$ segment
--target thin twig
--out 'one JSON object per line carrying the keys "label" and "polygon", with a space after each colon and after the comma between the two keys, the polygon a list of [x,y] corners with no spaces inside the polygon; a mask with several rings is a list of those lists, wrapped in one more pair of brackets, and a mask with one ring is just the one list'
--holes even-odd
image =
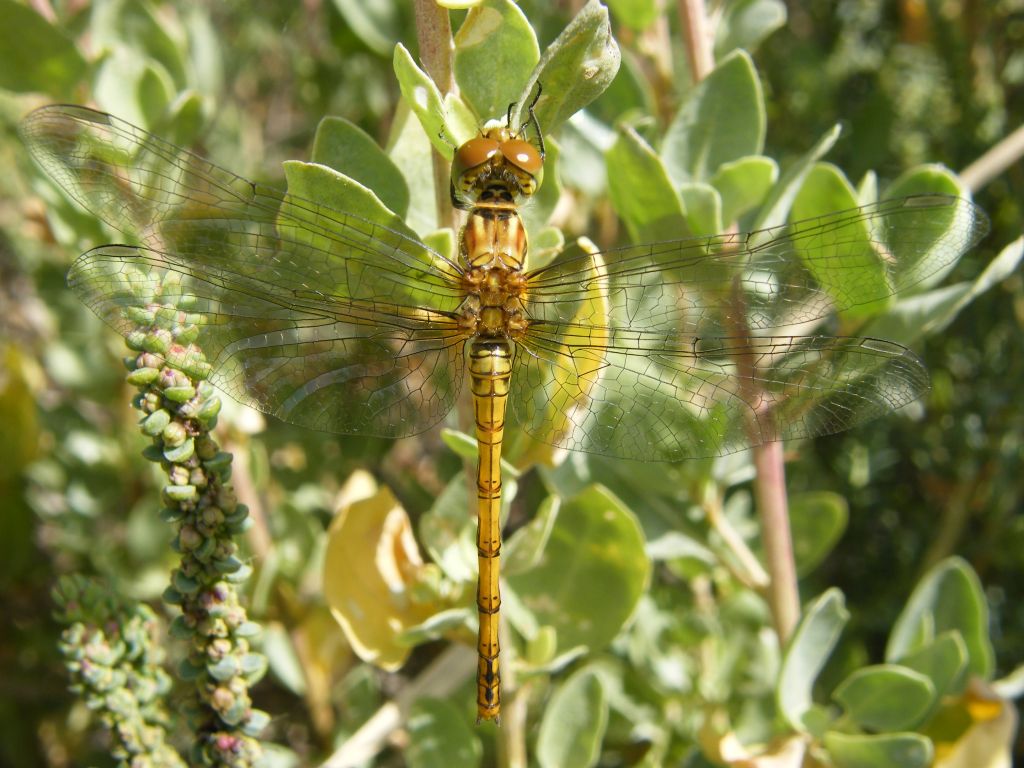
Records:
{"label": "thin twig", "polygon": [[706,499],[702,505],[711,527],[719,535],[726,547],[738,561],[738,566],[727,559],[722,561],[733,576],[747,587],[766,594],[769,581],[769,577],[762,565],[724,513],[722,507],[722,498],[716,487],[716,492]]}
{"label": "thin twig", "polygon": [[1024,156],[1024,125],[1022,125],[991,148],[980,157],[963,169],[959,175],[962,182],[973,192],[977,192],[1019,160]]}
{"label": "thin twig", "polygon": [[409,709],[416,700],[426,694],[436,697],[443,697],[451,693],[475,672],[476,651],[462,645],[452,645],[440,655],[415,679],[402,689],[394,701],[384,705],[334,753],[322,764],[320,768],[357,768],[373,758],[384,748],[389,738],[401,725]]}

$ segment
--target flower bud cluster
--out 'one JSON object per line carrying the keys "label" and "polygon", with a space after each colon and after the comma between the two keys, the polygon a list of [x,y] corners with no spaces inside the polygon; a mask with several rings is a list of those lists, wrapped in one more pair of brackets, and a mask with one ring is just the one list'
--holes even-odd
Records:
{"label": "flower bud cluster", "polygon": [[185,762],[167,742],[168,715],[163,702],[172,682],[161,666],[163,655],[156,638],[157,618],[147,605],[123,602],[105,584],[79,576],[64,576],[54,590],[58,620],[68,626],[62,634],[60,648],[72,681],[71,687],[109,730],[112,740],[111,754],[124,768],[184,768]]}
{"label": "flower bud cluster", "polygon": [[124,360],[130,371],[126,379],[140,390],[132,403],[142,414],[140,429],[153,440],[143,455],[162,466],[169,480],[162,493],[162,518],[177,528],[173,546],[182,556],[163,599],[181,608],[181,614],[171,623],[170,634],[188,642],[188,654],[179,667],[179,677],[194,684],[197,698],[189,708],[189,718],[196,734],[189,760],[191,765],[245,767],[253,765],[261,752],[258,737],[270,718],[252,706],[249,689],[266,671],[266,657],[251,650],[250,639],[260,632],[238,600],[237,586],[248,578],[252,569],[240,558],[236,538],[252,524],[246,507],[239,503],[229,483],[232,455],[222,452],[210,432],[216,423],[221,402],[205,378],[211,370],[194,343],[196,326],[187,323],[187,314],[158,307],[137,319],[151,322],[147,329],[130,333],[128,343],[137,354]]}

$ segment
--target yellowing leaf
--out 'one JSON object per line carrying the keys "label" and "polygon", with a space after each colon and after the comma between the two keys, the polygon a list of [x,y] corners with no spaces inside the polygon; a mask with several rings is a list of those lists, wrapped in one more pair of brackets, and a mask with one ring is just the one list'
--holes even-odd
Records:
{"label": "yellowing leaf", "polygon": [[1011,750],[1017,728],[1017,713],[1012,703],[998,697],[988,684],[975,677],[968,689],[961,704],[971,723],[952,743],[935,740],[935,768],[1009,768],[1013,764]]}
{"label": "yellowing leaf", "polygon": [[332,613],[359,657],[385,670],[392,671],[403,665],[411,648],[397,640],[403,631],[422,622],[438,610],[438,605],[414,602],[412,592],[425,566],[415,541],[408,517],[388,488],[383,487],[367,498],[356,492],[341,507],[329,530],[324,567],[324,594]]}

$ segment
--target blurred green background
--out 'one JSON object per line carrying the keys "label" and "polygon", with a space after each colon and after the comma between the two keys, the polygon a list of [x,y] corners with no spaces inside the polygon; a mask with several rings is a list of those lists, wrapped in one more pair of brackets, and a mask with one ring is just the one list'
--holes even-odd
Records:
{"label": "blurred green background", "polygon": [[[90,103],[191,148],[248,178],[283,186],[282,160],[305,159],[322,116],[343,115],[386,145],[401,97],[391,63],[396,41],[417,52],[412,8],[397,0],[276,3],[0,2],[0,221],[0,614],[0,766],[104,765],[103,741],[88,730],[86,712],[73,704],[55,645],[60,629],[50,618],[49,588],[61,573],[80,571],[108,576],[140,600],[158,599],[171,561],[167,531],[157,518],[159,479],[144,459],[119,361],[124,345],[66,291],[63,274],[77,253],[111,236],[41,183],[16,134],[17,123],[32,107],[55,101]],[[989,607],[998,678],[1020,664],[1024,646],[1022,473],[1024,284],[1015,273],[971,304],[948,328],[917,347],[933,375],[932,390],[919,404],[845,434],[787,446],[790,493],[828,491],[848,504],[849,519],[839,544],[800,583],[804,600],[834,585],[845,593],[852,622],[820,685],[827,689],[851,669],[881,658],[889,630],[921,574],[949,555],[961,555],[981,577]],[[838,121],[845,133],[828,158],[855,180],[871,168],[888,181],[915,164],[933,161],[961,171],[1020,125],[1024,114],[1024,5],[1018,0],[843,0],[800,2],[727,2],[712,11],[764,30],[751,39],[768,109],[767,154],[785,166]],[[392,489],[416,526],[464,465],[435,432],[397,443],[328,436],[291,427],[226,405],[221,442],[236,454],[236,478],[259,503],[264,523],[250,545],[261,563],[249,593],[252,617],[267,623],[265,647],[273,672],[254,692],[259,706],[280,718],[271,726],[281,765],[317,764],[440,653],[442,642],[420,645],[399,673],[383,674],[356,659],[323,605],[318,571],[338,491],[358,467]],[[667,764],[705,765],[697,747],[703,714],[770,700],[770,684],[725,663],[714,681],[699,674],[707,639],[765,626],[764,607],[715,569],[677,553],[657,561],[647,597],[608,654],[643,673],[620,676],[601,764],[641,765],[653,741]],[[658,134],[690,88],[676,12],[625,0],[608,4],[624,63],[619,78],[590,111],[595,132],[646,112]],[[572,474],[603,474],[648,533],[675,525],[696,543],[709,535],[697,495],[706,467],[581,468],[570,460]],[[1018,160],[974,195],[993,220],[991,236],[961,261],[948,282],[972,280],[1021,229],[1024,167]],[[615,231],[603,186],[579,188],[593,168],[564,169],[568,235]],[[544,50],[583,3],[520,2]],[[742,458],[721,487],[739,528],[757,545]],[[557,479],[524,474],[511,514],[513,529],[527,524]],[[398,765],[417,761],[392,742],[373,764]],[[489,728],[478,732],[487,761],[499,750]],[[468,723],[472,695],[453,698]],[[636,732],[646,716],[659,736]],[[578,162],[594,162],[594,154],[577,150]],[[631,721],[625,699],[644,714]],[[452,11],[456,30],[466,12]]]}

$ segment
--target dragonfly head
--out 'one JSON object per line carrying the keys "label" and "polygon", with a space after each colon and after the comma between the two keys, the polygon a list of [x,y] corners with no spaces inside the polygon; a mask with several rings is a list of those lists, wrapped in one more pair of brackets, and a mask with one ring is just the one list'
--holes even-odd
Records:
{"label": "dragonfly head", "polygon": [[543,179],[543,153],[531,143],[514,134],[507,127],[497,126],[485,130],[479,135],[461,145],[455,152],[452,168],[452,200],[458,207],[469,208],[477,204],[490,202],[517,204],[537,191]]}

